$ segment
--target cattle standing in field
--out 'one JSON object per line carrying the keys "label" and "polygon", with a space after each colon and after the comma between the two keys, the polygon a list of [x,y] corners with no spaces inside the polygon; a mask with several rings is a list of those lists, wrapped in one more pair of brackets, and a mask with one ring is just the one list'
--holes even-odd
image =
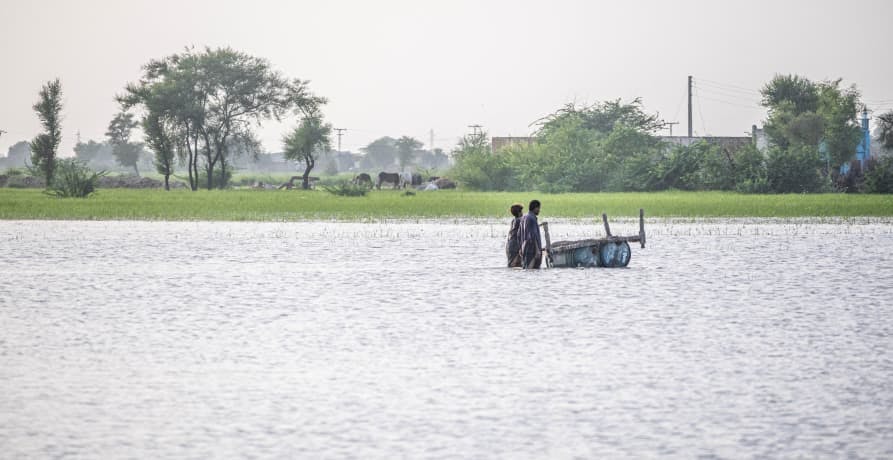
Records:
{"label": "cattle standing in field", "polygon": [[400,187],[404,189],[412,185],[412,174],[408,172],[402,172],[404,173],[400,173],[400,178],[401,180]]}
{"label": "cattle standing in field", "polygon": [[376,184],[376,188],[380,190],[383,183],[392,183],[395,190],[401,186],[402,178],[399,173],[392,173],[380,172],[378,176],[378,180]]}
{"label": "cattle standing in field", "polygon": [[365,173],[361,173],[354,177],[354,178],[351,182],[355,185],[361,185],[369,187],[373,186],[372,181],[370,174]]}

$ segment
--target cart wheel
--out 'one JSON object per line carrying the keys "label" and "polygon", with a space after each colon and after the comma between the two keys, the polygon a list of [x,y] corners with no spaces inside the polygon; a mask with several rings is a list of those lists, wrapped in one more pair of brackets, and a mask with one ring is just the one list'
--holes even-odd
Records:
{"label": "cart wheel", "polygon": [[620,268],[628,266],[631,256],[631,249],[627,242],[623,241],[622,242],[606,243],[600,248],[599,255],[601,266],[611,268]]}

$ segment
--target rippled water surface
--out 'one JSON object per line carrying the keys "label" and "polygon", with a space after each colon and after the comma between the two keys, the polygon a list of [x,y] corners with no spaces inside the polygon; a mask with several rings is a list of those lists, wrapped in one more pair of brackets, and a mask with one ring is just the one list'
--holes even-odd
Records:
{"label": "rippled water surface", "polygon": [[[0,222],[0,456],[7,458],[94,457],[177,458],[238,457],[370,458],[431,457],[512,458],[720,457],[891,458],[893,446],[893,224],[885,222],[735,221],[716,222],[651,221],[647,249],[635,245],[629,269],[557,269],[529,272],[501,268],[504,222],[329,223]],[[554,241],[602,234],[592,222],[552,222]],[[634,233],[634,221],[614,223],[614,233]]]}

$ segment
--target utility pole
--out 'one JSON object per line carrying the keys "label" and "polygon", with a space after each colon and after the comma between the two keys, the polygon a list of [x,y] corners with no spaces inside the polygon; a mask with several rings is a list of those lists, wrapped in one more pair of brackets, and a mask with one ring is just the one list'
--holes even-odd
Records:
{"label": "utility pole", "polygon": [[434,131],[432,128],[429,132],[429,149],[432,153],[434,150]]}
{"label": "utility pole", "polygon": [[669,136],[672,137],[673,135],[673,125],[677,125],[681,123],[678,122],[665,122],[664,125],[665,126],[669,128]]}
{"label": "utility pole", "polygon": [[472,134],[477,137],[478,136],[482,135],[482,127],[484,126],[477,124],[473,124],[475,125],[469,125],[468,127],[472,129]]}
{"label": "utility pole", "polygon": [[693,121],[692,100],[692,96],[693,78],[690,74],[688,77],[688,137],[691,138],[693,137]]}
{"label": "utility pole", "polygon": [[335,128],[335,131],[337,131],[338,143],[338,151],[340,154],[341,150],[341,144],[343,133],[348,129],[344,128]]}

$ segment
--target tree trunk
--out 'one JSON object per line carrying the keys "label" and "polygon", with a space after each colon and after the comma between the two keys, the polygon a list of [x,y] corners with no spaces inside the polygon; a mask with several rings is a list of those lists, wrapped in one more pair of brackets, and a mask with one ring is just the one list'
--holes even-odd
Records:
{"label": "tree trunk", "polygon": [[192,162],[191,167],[193,171],[194,178],[191,186],[193,191],[197,191],[199,186],[198,182],[199,178],[197,162],[198,161],[197,140],[195,145],[196,149],[195,153],[192,158]]}
{"label": "tree trunk", "polygon": [[133,166],[135,171],[136,176],[139,177],[140,177],[140,173],[138,168],[138,164],[135,162]]}
{"label": "tree trunk", "polygon": [[170,174],[165,174],[164,177],[165,190],[168,191],[170,190],[169,183],[169,178]]}
{"label": "tree trunk", "polygon": [[190,189],[193,191],[197,191],[197,168],[195,167],[195,163],[198,153],[197,140],[197,136],[193,136],[190,131],[191,131],[188,122],[185,127],[186,129],[186,144],[188,156],[187,161],[188,176]]}
{"label": "tree trunk", "polygon": [[305,164],[306,164],[305,170],[302,179],[302,189],[307,190],[310,188],[309,183],[309,175],[314,166],[314,161],[311,159],[307,159]]}
{"label": "tree trunk", "polygon": [[222,189],[227,185],[226,182],[226,163],[225,158],[221,157],[220,161],[221,175],[220,182],[217,186]]}

